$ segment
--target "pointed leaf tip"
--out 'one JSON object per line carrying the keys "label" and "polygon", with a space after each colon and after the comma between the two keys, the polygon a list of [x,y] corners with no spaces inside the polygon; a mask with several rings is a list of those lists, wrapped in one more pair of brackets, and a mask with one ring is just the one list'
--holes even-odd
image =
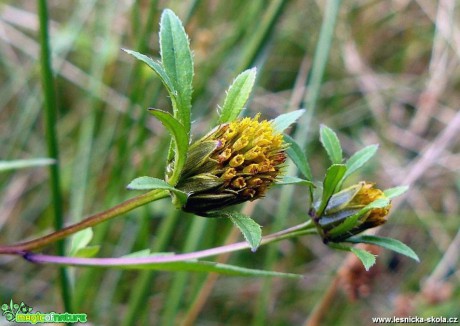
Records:
{"label": "pointed leaf tip", "polygon": [[245,105],[249,97],[255,82],[256,74],[256,69],[252,68],[245,71],[238,75],[230,86],[226,93],[226,97],[224,101],[220,115],[219,123],[225,123],[230,122],[234,120],[239,116]]}
{"label": "pointed leaf tip", "polygon": [[279,116],[272,120],[273,128],[278,132],[282,132],[287,128],[294,123],[305,113],[305,109],[301,109],[294,111],[279,115]]}
{"label": "pointed leaf tip", "polygon": [[343,160],[341,144],[335,132],[330,128],[322,124],[320,128],[320,140],[328,155],[330,159],[333,164],[340,164]]}

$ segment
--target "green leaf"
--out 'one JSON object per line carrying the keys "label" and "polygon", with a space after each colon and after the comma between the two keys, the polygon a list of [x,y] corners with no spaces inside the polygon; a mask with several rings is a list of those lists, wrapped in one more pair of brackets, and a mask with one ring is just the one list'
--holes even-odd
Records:
{"label": "green leaf", "polygon": [[303,108],[299,110],[293,111],[288,113],[282,114],[272,120],[272,122],[274,130],[281,133],[282,132],[292,124],[296,122],[300,117],[302,115],[306,112]]}
{"label": "green leaf", "polygon": [[302,277],[301,275],[261,270],[245,268],[237,266],[206,261],[189,260],[191,261],[185,261],[162,263],[157,263],[133,265],[121,265],[113,266],[118,268],[127,269],[158,270],[165,271],[177,271],[200,272],[207,272],[205,273],[213,272],[226,275],[235,276],[248,276],[271,277],[300,278]]}
{"label": "green leaf", "polygon": [[256,67],[251,69],[247,70],[237,76],[227,91],[227,95],[224,102],[220,115],[219,123],[225,123],[230,122],[234,120],[238,117],[247,101],[252,90],[255,81],[256,75]]}
{"label": "green leaf", "polygon": [[384,194],[387,198],[392,199],[403,194],[404,193],[409,189],[409,186],[400,186],[392,188],[391,188],[384,191]]}
{"label": "green leaf", "polygon": [[57,162],[53,159],[45,158],[38,158],[36,159],[15,160],[5,161],[6,160],[0,161],[0,171],[4,171],[8,170],[25,168],[38,166],[42,166],[54,164]]}
{"label": "green leaf", "polygon": [[119,258],[128,258],[145,257],[149,256],[152,254],[150,249],[144,249],[124,255],[121,257]]}
{"label": "green leaf", "polygon": [[100,246],[98,245],[94,245],[92,246],[88,246],[78,249],[73,255],[74,257],[85,258],[89,258],[93,257],[99,252],[100,248]]}
{"label": "green leaf", "polygon": [[357,224],[359,219],[368,212],[372,209],[377,208],[381,208],[385,207],[389,205],[389,198],[380,198],[370,203],[361,209],[356,213],[348,218],[345,219],[345,221],[328,232],[329,235],[334,236],[340,235],[345,233],[351,230]]}
{"label": "green leaf", "polygon": [[289,146],[286,151],[289,156],[294,163],[302,174],[305,177],[309,180],[312,180],[312,175],[310,167],[306,157],[304,153],[300,147],[294,139],[287,135],[284,135],[284,141],[289,144]]}
{"label": "green leaf", "polygon": [[323,182],[323,187],[321,203],[316,213],[319,217],[322,214],[327,205],[329,200],[334,193],[337,186],[341,181],[343,177],[346,172],[346,166],[342,164],[333,164],[327,170],[325,178]]}
{"label": "green leaf", "polygon": [[340,164],[343,159],[342,154],[342,150],[339,139],[334,131],[325,125],[321,125],[320,130],[320,140],[328,155],[333,164]]}
{"label": "green leaf", "polygon": [[171,134],[174,140],[175,149],[173,173],[168,181],[173,185],[177,183],[184,166],[186,159],[189,143],[189,138],[187,133],[183,125],[176,119],[172,115],[167,112],[155,109],[149,109],[149,112],[162,122],[162,123],[168,130]]}
{"label": "green leaf", "polygon": [[239,228],[242,233],[244,237],[251,247],[251,251],[255,252],[260,244],[262,237],[261,226],[254,221],[254,220],[249,217],[237,212],[232,212],[229,217],[232,222]]}
{"label": "green leaf", "polygon": [[172,99],[176,102],[177,92],[173,84],[162,65],[158,62],[155,61],[149,57],[145,55],[132,50],[126,49],[121,49],[139,60],[147,64],[158,76],[167,90]]}
{"label": "green leaf", "polygon": [[408,246],[400,241],[395,239],[370,235],[360,235],[358,236],[354,236],[347,239],[346,238],[346,242],[355,243],[362,243],[373,244],[385,248],[401,254],[413,259],[418,262],[420,262],[418,255]]}
{"label": "green leaf", "polygon": [[262,237],[261,226],[255,222],[252,218],[238,212],[221,211],[217,211],[210,214],[211,217],[226,217],[230,219],[234,224],[242,233],[245,239],[250,246],[252,251],[255,252],[260,244]]}
{"label": "green leaf", "polygon": [[187,199],[187,194],[180,190],[175,188],[168,183],[163,180],[156,178],[145,176],[139,177],[133,180],[128,184],[127,189],[134,190],[147,190],[162,189],[172,191],[177,197],[182,205],[184,205]]}
{"label": "green leaf", "polygon": [[365,250],[359,248],[351,247],[350,250],[363,264],[366,271],[370,271],[369,270],[376,262],[376,256],[369,252]]}
{"label": "green leaf", "polygon": [[368,160],[374,156],[377,151],[379,146],[376,144],[373,145],[367,146],[354,154],[346,161],[347,171],[344,177],[344,179],[345,179],[364,165]]}
{"label": "green leaf", "polygon": [[177,92],[177,107],[174,108],[174,117],[179,120],[184,127],[185,133],[189,135],[191,124],[191,108],[192,90],[193,68],[193,61],[190,49],[189,40],[182,24],[178,17],[170,9],[165,9],[162,14],[160,24],[160,42],[162,63],[165,71],[171,81],[174,88]]}
{"label": "green leaf", "polygon": [[303,185],[311,187],[315,187],[313,183],[313,182],[293,176],[284,176],[284,177],[281,181],[277,182],[276,181],[276,185],[289,185],[294,184]]}
{"label": "green leaf", "polygon": [[78,232],[73,235],[72,236],[69,252],[70,257],[71,256],[75,256],[76,253],[81,249],[85,247],[89,244],[93,237],[93,232],[92,228],[87,228]]}
{"label": "green leaf", "polygon": [[365,250],[359,248],[347,246],[344,245],[339,243],[330,243],[329,246],[336,249],[346,251],[352,252],[363,264],[367,272],[375,263],[376,261],[376,256],[369,252]]}

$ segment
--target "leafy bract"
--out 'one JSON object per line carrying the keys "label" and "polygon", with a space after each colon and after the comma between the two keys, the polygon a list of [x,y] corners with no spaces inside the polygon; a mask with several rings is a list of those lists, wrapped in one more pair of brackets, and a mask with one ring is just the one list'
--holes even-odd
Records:
{"label": "leafy bract", "polygon": [[192,90],[193,68],[193,61],[190,49],[188,37],[180,20],[170,9],[165,9],[162,14],[160,24],[160,37],[161,57],[163,68],[177,93],[177,99],[174,109],[174,116],[183,126],[186,134],[189,135],[191,124],[191,108]]}
{"label": "leafy bract", "polygon": [[314,185],[311,181],[303,179],[293,176],[284,176],[282,180],[278,182],[275,183],[278,185],[295,185],[295,184],[299,185],[303,185],[311,187],[314,187]]}
{"label": "leafy bract", "polygon": [[175,188],[168,183],[163,180],[146,176],[138,177],[133,180],[128,184],[127,188],[131,190],[147,190],[162,189],[172,191],[177,197],[182,205],[186,203],[187,198],[187,194],[184,192]]}
{"label": "leafy bract", "polygon": [[238,117],[247,101],[252,90],[255,81],[256,75],[256,67],[251,69],[247,70],[237,76],[229,88],[220,113],[219,123],[225,123],[230,122],[234,120]]}
{"label": "leafy bract", "polygon": [[350,250],[363,264],[366,271],[368,271],[376,262],[376,256],[366,250],[354,247],[351,247]]}
{"label": "leafy bract", "polygon": [[342,164],[333,164],[327,170],[325,178],[323,182],[323,188],[321,200],[321,203],[316,213],[318,217],[322,214],[327,205],[329,200],[334,193],[336,188],[340,183],[343,177],[346,172],[346,166]]}
{"label": "leafy bract", "polygon": [[273,127],[275,131],[280,132],[282,132],[292,124],[296,122],[300,117],[302,115],[305,113],[305,109],[302,109],[298,110],[282,114],[272,120]]}
{"label": "leafy bract", "polygon": [[149,109],[149,112],[162,122],[162,123],[168,130],[171,134],[174,140],[175,151],[174,160],[174,166],[172,174],[168,181],[172,185],[176,185],[179,179],[181,173],[186,161],[187,151],[188,151],[189,139],[184,127],[177,119],[173,117],[170,113],[155,109]]}
{"label": "leafy bract", "polygon": [[370,235],[359,235],[351,237],[346,240],[347,242],[356,243],[364,243],[376,245],[393,251],[401,254],[413,259],[418,262],[420,261],[418,256],[410,247],[398,240],[392,238],[382,237]]}
{"label": "leafy bract", "polygon": [[344,179],[345,179],[364,165],[368,160],[374,156],[378,149],[378,145],[374,144],[375,145],[370,145],[360,150],[351,156],[346,162],[347,170],[346,174],[344,175]]}
{"label": "leafy bract", "polygon": [[294,139],[287,135],[284,135],[284,141],[289,144],[289,146],[286,151],[288,155],[303,175],[305,177],[309,180],[312,180],[312,175],[310,167],[306,157],[304,153],[300,147]]}
{"label": "leafy bract", "polygon": [[330,128],[324,125],[321,125],[320,130],[320,140],[328,155],[330,159],[333,164],[341,164],[343,159],[342,154],[342,150],[339,139],[334,131]]}
{"label": "leafy bract", "polygon": [[383,208],[389,205],[389,198],[380,198],[370,203],[361,209],[355,214],[345,220],[345,221],[328,232],[329,235],[334,236],[338,235],[343,234],[349,231],[354,227],[355,227],[361,217],[371,210],[377,208]]}
{"label": "leafy bract", "polygon": [[385,190],[384,193],[384,194],[387,198],[392,199],[396,197],[401,195],[406,192],[409,188],[408,186],[397,186],[399,187],[390,188]]}

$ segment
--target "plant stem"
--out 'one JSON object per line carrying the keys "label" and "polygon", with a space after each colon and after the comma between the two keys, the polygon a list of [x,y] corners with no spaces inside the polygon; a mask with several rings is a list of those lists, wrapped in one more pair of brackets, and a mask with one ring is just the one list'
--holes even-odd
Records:
{"label": "plant stem", "polygon": [[[28,253],[23,253],[24,258],[32,262],[39,263],[48,263],[61,265],[106,267],[113,266],[111,267],[123,266],[149,264],[178,262],[204,258],[251,248],[247,241],[236,243],[204,250],[181,254],[169,255],[159,255],[144,257],[108,258],[88,258],[66,257]],[[287,239],[309,234],[316,234],[316,229],[311,221],[306,222],[284,230],[263,237],[260,246]]]}
{"label": "plant stem", "polygon": [[[63,227],[63,219],[62,196],[60,183],[59,162],[59,155],[56,126],[57,122],[56,115],[57,110],[56,99],[56,95],[51,65],[51,55],[48,28],[48,12],[46,0],[40,0],[38,3],[39,29],[41,50],[40,54],[41,64],[41,74],[44,98],[45,120],[45,125],[48,154],[50,157],[56,160],[57,163],[49,166],[50,176],[50,183],[52,195],[52,202],[54,218],[54,226],[57,231]],[[65,309],[68,313],[72,311],[70,283],[67,272],[63,267],[59,271],[59,276],[61,287],[61,293]],[[56,243],[56,249],[59,255],[65,255],[65,244],[62,240]]]}
{"label": "plant stem", "polygon": [[91,227],[132,210],[138,207],[146,204],[169,196],[169,192],[166,190],[154,190],[130,199],[115,206],[105,211],[93,215],[78,223],[69,226],[40,238],[26,242],[8,246],[0,246],[0,254],[4,254],[23,255],[25,251],[35,250],[64,238],[85,228]]}

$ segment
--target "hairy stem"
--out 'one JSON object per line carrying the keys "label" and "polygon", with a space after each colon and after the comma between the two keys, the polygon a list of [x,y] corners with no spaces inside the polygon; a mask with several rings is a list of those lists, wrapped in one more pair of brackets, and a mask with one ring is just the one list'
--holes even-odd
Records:
{"label": "hairy stem", "polygon": [[0,254],[6,254],[21,255],[28,251],[35,250],[62,239],[68,236],[86,228],[91,227],[128,212],[136,208],[144,205],[150,202],[158,200],[167,197],[170,193],[166,190],[154,190],[130,199],[115,206],[105,211],[93,215],[78,223],[69,226],[45,236],[37,239],[13,245],[0,246]]}

